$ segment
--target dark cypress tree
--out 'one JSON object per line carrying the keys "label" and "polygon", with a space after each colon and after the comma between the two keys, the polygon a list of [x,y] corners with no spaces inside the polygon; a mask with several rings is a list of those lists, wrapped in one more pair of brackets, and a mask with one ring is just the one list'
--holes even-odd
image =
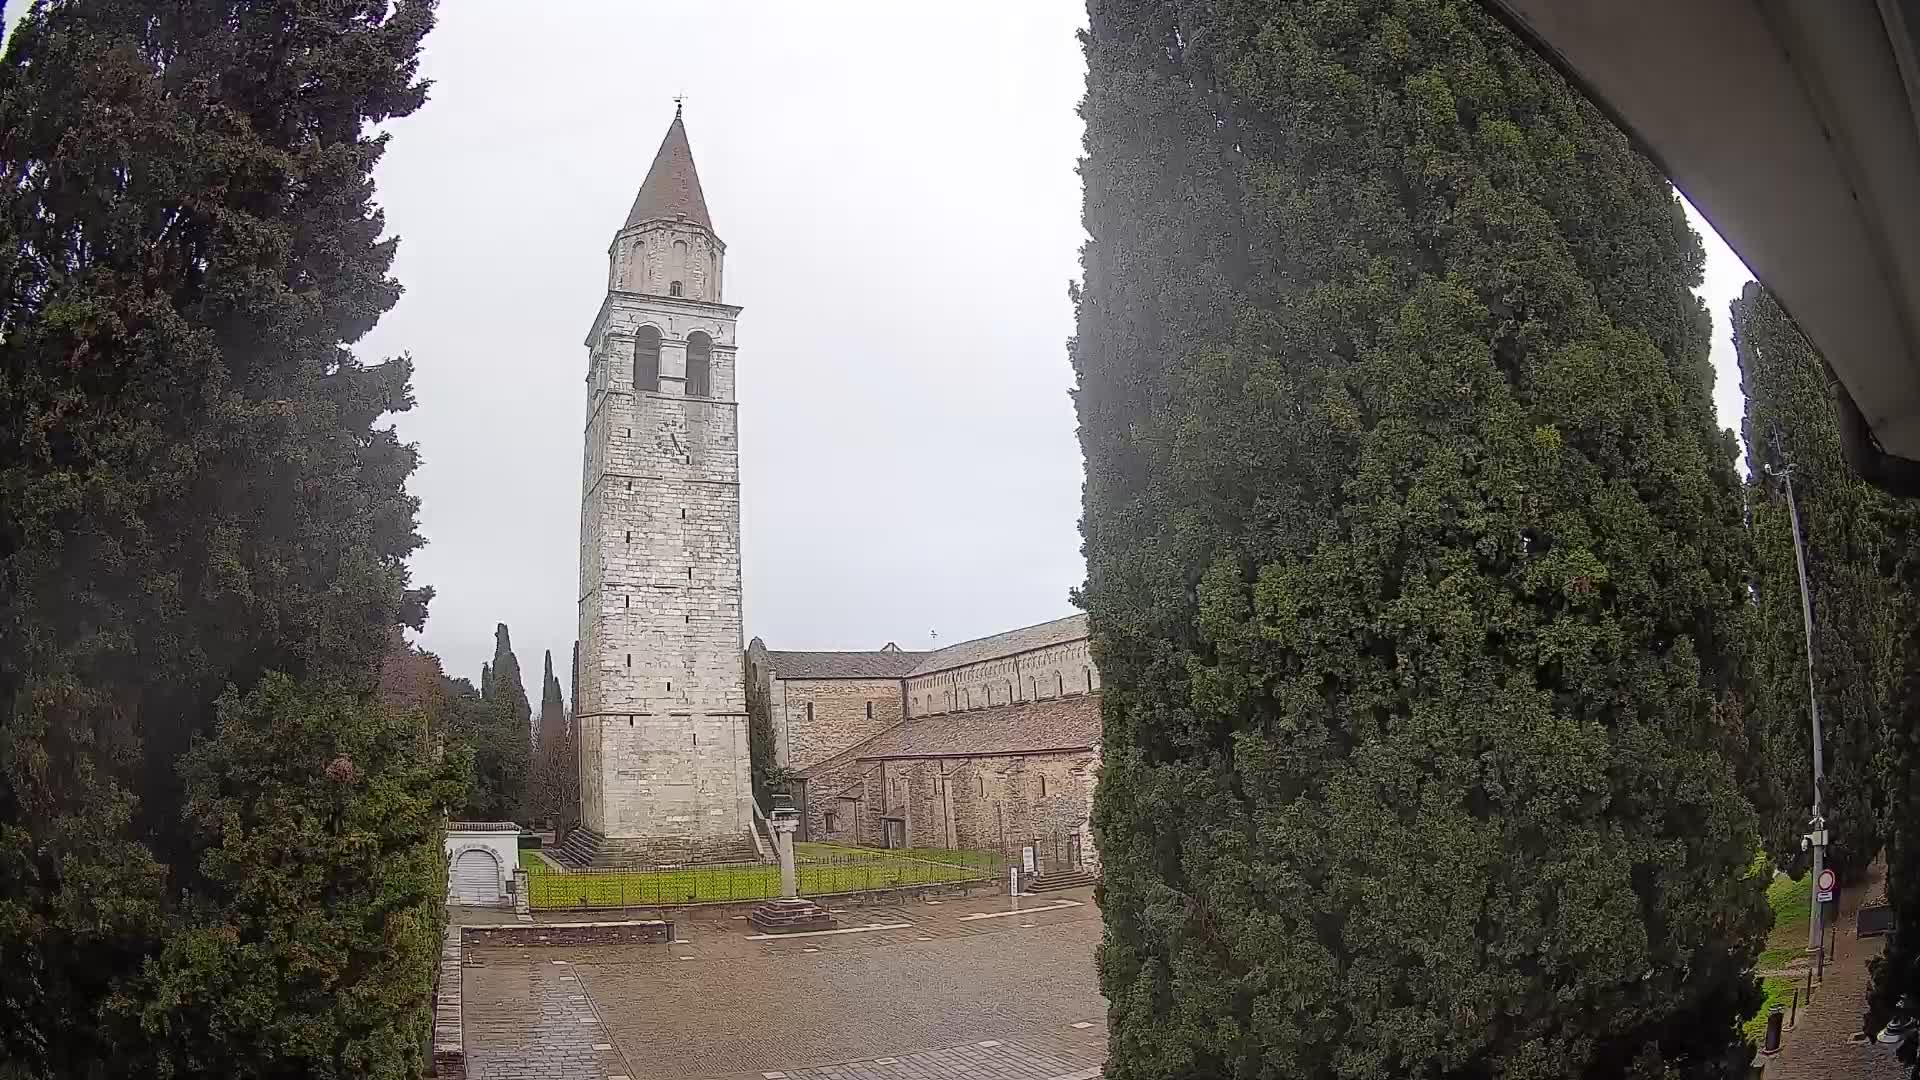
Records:
{"label": "dark cypress tree", "polygon": [[[1920,1001],[1920,614],[1909,601],[1899,611],[1899,641],[1901,672],[1884,735],[1882,764],[1887,812],[1885,839],[1887,898],[1895,916],[1895,926],[1884,952],[1871,961],[1873,984],[1862,1030],[1878,1034],[1897,1009],[1910,1013],[1914,1002]],[[1893,557],[1893,564],[1907,596],[1920,593],[1920,551],[1908,542]],[[1906,537],[1920,535],[1912,506],[1895,504],[1892,535]],[[1920,1078],[1920,1047],[1910,1041],[1897,1049],[1910,1077]]]}
{"label": "dark cypress tree", "polygon": [[[400,295],[370,175],[386,144],[371,126],[413,112],[425,98],[416,57],[434,16],[431,1],[160,4],[157,0],[42,0],[15,25],[0,65],[0,833],[0,1060],[28,1075],[153,1075],[190,1069],[137,1024],[143,966],[234,897],[207,863],[179,762],[196,740],[215,738],[216,699],[230,686],[246,694],[272,670],[305,679],[371,680],[390,627],[423,619],[425,592],[409,590],[404,558],[416,547],[415,502],[403,489],[416,457],[379,418],[411,406],[407,360],[368,366],[349,350]],[[231,745],[206,753],[245,769]]]}
{"label": "dark cypress tree", "polygon": [[1105,759],[1095,810],[1103,861],[1101,981],[1111,1003],[1109,1076],[1732,1077],[1745,1062],[1738,1024],[1758,1001],[1748,970],[1767,922],[1752,858],[1756,823],[1729,760],[1743,749],[1735,690],[1746,583],[1733,443],[1712,420],[1708,317],[1692,294],[1704,257],[1669,186],[1589,105],[1467,0],[1093,0],[1087,41],[1086,245],[1074,357],[1085,482],[1086,604],[1104,682]]}
{"label": "dark cypress tree", "polygon": [[559,683],[553,672],[552,658],[549,650],[544,659],[543,690],[538,743],[535,747],[529,784],[530,818],[548,823],[561,835],[578,819],[579,783],[578,764]]}
{"label": "dark cypress tree", "polygon": [[445,893],[441,814],[461,797],[461,780],[450,764],[418,751],[423,714],[369,706],[360,688],[319,685],[304,690],[276,673],[244,697],[230,691],[223,700],[218,737],[199,741],[183,762],[189,796],[185,805],[206,882],[145,976],[137,1014],[144,1032],[159,1044],[160,1075],[252,1077],[299,1076],[408,1078],[424,1075],[433,1021],[432,976],[441,952]]}
{"label": "dark cypress tree", "polygon": [[539,730],[540,745],[543,749],[552,744],[556,744],[565,737],[566,711],[559,684],[554,674],[550,649],[544,654],[543,690]]}
{"label": "dark cypress tree", "polygon": [[526,736],[531,739],[531,706],[524,687],[517,658],[512,649],[507,624],[501,623],[496,625],[496,650],[489,669],[491,673],[491,694],[489,700],[496,702]]}
{"label": "dark cypress tree", "polygon": [[1811,751],[1804,624],[1784,486],[1763,467],[1790,461],[1801,520],[1815,628],[1815,665],[1823,716],[1826,813],[1832,838],[1828,861],[1846,880],[1857,876],[1880,850],[1885,799],[1877,767],[1894,678],[1896,588],[1882,562],[1891,558],[1884,497],[1858,478],[1844,460],[1824,364],[1787,315],[1757,283],[1750,283],[1731,306],[1733,335],[1742,374],[1758,613],[1753,640],[1757,683],[1748,697],[1762,715],[1758,760],[1764,762],[1764,783],[1752,793],[1772,855],[1781,867],[1801,863],[1800,843],[1811,804]]}
{"label": "dark cypress tree", "polygon": [[487,699],[499,718],[490,739],[499,757],[502,820],[517,820],[526,813],[528,788],[532,759],[531,707],[523,684],[517,659],[512,649],[507,624],[496,625],[496,649],[490,668],[490,692]]}

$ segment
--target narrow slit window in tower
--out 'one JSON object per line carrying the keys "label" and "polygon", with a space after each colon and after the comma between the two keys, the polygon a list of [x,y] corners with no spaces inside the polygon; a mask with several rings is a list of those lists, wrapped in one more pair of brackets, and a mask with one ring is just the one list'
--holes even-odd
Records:
{"label": "narrow slit window in tower", "polygon": [[669,289],[669,295],[675,297],[681,297],[683,294],[683,283],[678,280],[670,282]]}

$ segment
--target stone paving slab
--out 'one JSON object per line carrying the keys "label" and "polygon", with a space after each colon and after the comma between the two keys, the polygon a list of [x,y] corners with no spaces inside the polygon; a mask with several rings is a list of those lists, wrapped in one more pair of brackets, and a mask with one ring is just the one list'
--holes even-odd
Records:
{"label": "stone paving slab", "polygon": [[[666,945],[473,948],[466,973],[466,1026],[472,1075],[480,1080],[671,1077],[769,1080],[767,1072],[805,1080],[1048,1080],[1072,1076],[1090,1080],[1104,1059],[1105,1035],[1093,959],[1101,929],[1091,896],[1049,897],[906,904],[848,912],[855,924],[905,922],[895,929],[798,939],[753,940],[743,919],[680,926],[683,937]],[[600,1023],[569,1020],[575,1010],[590,1010]]]}
{"label": "stone paving slab", "polygon": [[975,1080],[1097,1080],[1104,1051],[1097,1052],[1064,1041],[1036,1038],[1023,1040],[984,1040],[914,1053],[853,1061],[833,1065],[742,1074],[738,1080]]}
{"label": "stone paving slab", "polygon": [[611,1039],[600,1014],[571,962],[550,960],[543,950],[478,949],[468,946],[463,982],[464,1025],[467,1031],[467,1076],[473,1080],[601,1080],[628,1072]]}

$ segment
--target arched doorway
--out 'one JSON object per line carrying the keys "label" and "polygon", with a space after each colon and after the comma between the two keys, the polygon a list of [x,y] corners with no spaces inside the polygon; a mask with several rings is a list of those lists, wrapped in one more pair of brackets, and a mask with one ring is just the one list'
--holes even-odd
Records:
{"label": "arched doorway", "polygon": [[497,855],[484,848],[468,848],[458,853],[452,869],[454,903],[465,905],[498,905],[501,901],[501,875]]}

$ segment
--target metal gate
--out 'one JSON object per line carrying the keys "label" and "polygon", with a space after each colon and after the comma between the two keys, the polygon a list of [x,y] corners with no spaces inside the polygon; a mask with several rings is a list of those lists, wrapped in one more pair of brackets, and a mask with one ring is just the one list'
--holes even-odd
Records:
{"label": "metal gate", "polygon": [[1034,836],[1028,842],[1034,850],[1037,868],[1040,872],[1076,870],[1083,867],[1082,836],[1078,830],[1067,831],[1061,830]]}
{"label": "metal gate", "polygon": [[488,850],[470,849],[458,855],[453,871],[454,902],[463,905],[498,905],[501,899],[500,876],[495,857]]}

